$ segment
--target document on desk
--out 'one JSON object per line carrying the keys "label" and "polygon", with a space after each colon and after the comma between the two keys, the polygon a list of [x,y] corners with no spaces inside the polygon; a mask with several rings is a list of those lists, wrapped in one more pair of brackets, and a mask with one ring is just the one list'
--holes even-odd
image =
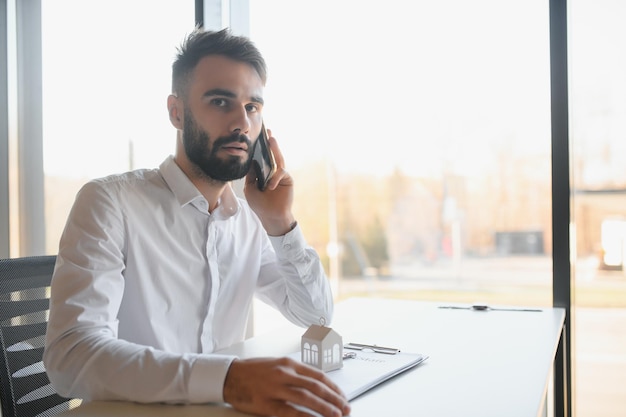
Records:
{"label": "document on desk", "polygon": [[[343,367],[339,369],[327,372],[326,375],[338,385],[346,395],[348,400],[352,400],[360,395],[395,376],[416,366],[428,359],[426,355],[401,352],[394,354],[388,354],[369,351],[360,351],[352,358],[343,360]],[[301,352],[295,352],[289,356],[293,359],[301,361]]]}

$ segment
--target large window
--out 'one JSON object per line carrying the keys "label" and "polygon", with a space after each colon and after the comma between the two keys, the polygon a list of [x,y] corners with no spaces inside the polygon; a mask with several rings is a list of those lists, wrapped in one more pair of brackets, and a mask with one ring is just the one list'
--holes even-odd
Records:
{"label": "large window", "polygon": [[[274,130],[297,182],[297,215],[310,242],[324,255],[339,299],[355,296],[396,297],[451,303],[486,303],[547,306],[552,304],[550,81],[548,2],[491,0],[442,2],[389,0],[385,2],[339,1],[292,2],[269,0],[251,3],[251,35],[267,57],[270,71],[267,91],[266,124]],[[569,21],[572,170],[575,313],[574,362],[574,410],[579,417],[618,416],[624,409],[626,362],[626,268],[626,169],[626,83],[625,5],[620,0],[572,1]]]}
{"label": "large window", "polygon": [[619,0],[572,0],[570,10],[570,117],[574,190],[573,203],[578,261],[575,272],[576,282],[574,323],[576,323],[574,349],[577,394],[576,399],[577,415],[581,417],[611,417],[621,415],[626,405],[626,236],[626,103],[626,29],[623,23],[626,18],[626,3]]}
{"label": "large window", "polygon": [[251,35],[267,57],[270,72],[266,94],[266,121],[284,149],[290,170],[296,175],[297,215],[310,242],[324,255],[340,298],[356,295],[387,296],[469,303],[477,302],[532,305],[551,305],[550,90],[548,12],[546,1],[505,2],[493,0],[443,2],[394,0],[381,3],[354,1],[291,2],[268,0],[251,3]]}
{"label": "large window", "polygon": [[89,179],[135,168],[153,168],[175,150],[175,131],[168,119],[166,100],[171,90],[171,67],[178,45],[194,26],[194,1],[109,0],[99,1],[65,0],[43,0],[42,5],[42,19],[44,162],[46,198],[46,248],[49,253],[56,253],[61,232],[78,188]]}

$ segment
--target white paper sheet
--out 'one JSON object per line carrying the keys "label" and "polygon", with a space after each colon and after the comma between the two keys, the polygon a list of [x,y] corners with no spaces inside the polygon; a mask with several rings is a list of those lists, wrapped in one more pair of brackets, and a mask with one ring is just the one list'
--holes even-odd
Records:
{"label": "white paper sheet", "polygon": [[[425,361],[428,357],[421,354],[417,354],[401,352],[394,354],[377,353],[369,351],[360,351],[344,350],[344,352],[355,352],[357,357],[350,359],[343,359],[343,368],[327,372],[327,376],[341,388],[349,400],[353,399],[383,382]],[[295,352],[289,355],[293,359],[300,361],[301,357],[301,352]]]}

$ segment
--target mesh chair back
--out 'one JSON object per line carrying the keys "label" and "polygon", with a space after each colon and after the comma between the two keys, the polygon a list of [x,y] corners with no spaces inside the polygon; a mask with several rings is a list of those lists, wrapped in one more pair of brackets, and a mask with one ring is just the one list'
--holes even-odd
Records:
{"label": "mesh chair back", "polygon": [[30,257],[0,260],[0,398],[3,417],[49,417],[69,408],[69,399],[60,397],[51,386],[44,368],[42,361],[49,306],[49,288],[56,257],[52,256]]}

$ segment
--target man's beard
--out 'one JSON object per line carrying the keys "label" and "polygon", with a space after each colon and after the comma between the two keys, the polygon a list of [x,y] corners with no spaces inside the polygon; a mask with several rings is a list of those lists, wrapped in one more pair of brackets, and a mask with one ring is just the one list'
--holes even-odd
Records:
{"label": "man's beard", "polygon": [[[195,121],[190,111],[185,107],[184,114],[183,144],[187,156],[190,161],[197,166],[202,173],[211,179],[223,182],[226,182],[242,178],[248,173],[252,163],[252,144],[246,135],[235,132],[230,137],[218,137],[210,146],[210,139],[206,131],[200,129]],[[247,143],[248,155],[248,159],[242,162],[238,156],[229,156],[223,159],[218,157],[217,153],[222,146],[234,142]]]}

